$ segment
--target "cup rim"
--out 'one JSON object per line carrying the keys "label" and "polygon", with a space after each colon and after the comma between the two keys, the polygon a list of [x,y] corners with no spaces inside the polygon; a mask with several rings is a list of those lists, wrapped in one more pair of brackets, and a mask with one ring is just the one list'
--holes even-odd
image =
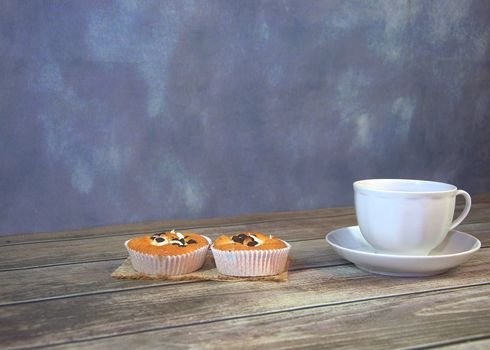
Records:
{"label": "cup rim", "polygon": [[[372,192],[379,193],[385,193],[418,195],[431,194],[448,194],[457,191],[457,187],[451,184],[435,181],[423,180],[411,179],[380,178],[376,179],[365,179],[356,181],[352,184],[355,190],[359,190]],[[368,186],[367,183],[382,183],[393,182],[415,183],[428,184],[442,186],[446,187],[447,189],[424,191],[410,191],[396,190],[384,189]]]}

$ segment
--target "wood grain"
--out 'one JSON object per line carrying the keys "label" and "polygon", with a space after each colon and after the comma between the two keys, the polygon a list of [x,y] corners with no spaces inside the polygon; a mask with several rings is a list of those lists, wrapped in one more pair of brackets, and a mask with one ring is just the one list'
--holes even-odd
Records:
{"label": "wood grain", "polygon": [[[119,266],[127,255],[123,252],[124,258],[112,260],[44,267],[35,269],[14,270],[0,272],[0,277],[2,281],[2,288],[0,288],[0,305],[25,301],[74,295],[78,294],[125,290],[155,285],[163,285],[169,283],[175,284],[175,282],[159,281],[118,281],[110,278],[110,274]],[[332,266],[349,263],[338,256],[330,246],[322,239],[291,242],[292,247],[290,255],[291,259],[290,270]],[[473,224],[474,234],[482,240],[482,247],[490,247],[490,224]],[[487,226],[489,230],[477,231]]]}
{"label": "wood grain", "polygon": [[[122,224],[56,232],[24,233],[10,235],[0,236],[0,246],[29,242],[61,240],[87,238],[91,238],[99,236],[122,235],[132,235],[147,232],[154,232],[160,230],[175,228],[184,229],[194,229],[231,226],[247,225],[265,222],[287,221],[289,220],[315,218],[333,218],[343,216],[349,216],[352,220],[352,226],[355,222],[355,210],[351,207],[344,207],[340,208],[324,208],[305,211],[262,213],[221,218],[214,218],[179,220],[154,221],[131,224]],[[481,194],[472,196],[473,200],[472,209],[464,223],[474,223],[488,221],[490,220],[490,194]],[[462,199],[458,197],[455,216],[463,209],[463,203]]]}
{"label": "wood grain", "polygon": [[[337,208],[290,213],[259,214],[232,218],[157,222],[115,226],[78,231],[19,235],[0,238],[0,334],[0,348],[43,346],[62,344],[66,347],[124,348],[169,346],[226,348],[235,347],[323,347],[344,348],[373,347],[377,348],[443,346],[447,348],[487,345],[490,336],[488,296],[490,292],[490,248],[481,249],[465,264],[443,275],[420,279],[383,277],[366,273],[341,259],[329,248],[323,238],[327,232],[336,228],[356,224],[353,208]],[[140,232],[183,226],[200,227],[194,231],[214,237],[240,231],[254,230],[268,232],[292,242],[292,262],[289,282],[284,283],[244,282],[187,282],[115,281],[109,277],[111,271],[127,256],[122,243]],[[477,236],[485,247],[490,247],[490,195],[476,197],[471,215],[459,229]]]}
{"label": "wood grain", "polygon": [[486,263],[490,257],[490,249],[482,249],[467,263],[445,274],[431,278],[419,279],[392,278],[368,274],[350,265],[292,271],[288,283],[238,282],[202,282],[160,286],[143,290],[130,290],[123,292],[98,294],[1,307],[0,320],[0,344],[13,347],[53,344],[70,340],[88,339],[96,335],[100,337],[149,330],[157,326],[161,328],[187,325],[196,322],[213,322],[231,317],[244,317],[305,307],[343,303],[376,298],[481,284],[490,284],[490,265]]}
{"label": "wood grain", "polygon": [[355,216],[353,207],[344,207],[342,208],[328,208],[316,209],[305,211],[283,212],[261,213],[247,215],[217,218],[177,220],[154,221],[131,224],[123,224],[73,230],[53,232],[27,233],[22,233],[0,236],[0,245],[11,244],[33,241],[54,240],[70,238],[93,238],[101,235],[136,234],[143,232],[152,232],[165,229],[177,228],[182,229],[221,227],[225,227],[231,225],[245,225],[257,223],[293,220],[298,219],[304,219],[321,217],[325,218],[343,216]]}
{"label": "wood grain", "polygon": [[[427,343],[435,345],[446,342],[456,342],[466,339],[477,338],[483,335],[490,336],[490,303],[484,303],[490,293],[490,285],[476,288],[467,288],[383,298],[375,300],[361,300],[353,303],[321,306],[296,309],[285,312],[266,314],[202,323],[198,320],[193,325],[178,327],[165,328],[137,334],[121,335],[76,344],[70,343],[70,347],[78,349],[100,349],[115,348],[119,349],[154,348],[165,344],[166,348],[241,349],[282,348],[377,349],[410,348],[424,347]],[[489,344],[486,340],[474,343],[475,347],[468,347],[462,344],[444,349],[480,349]]]}
{"label": "wood grain", "polygon": [[442,350],[486,350],[490,349],[490,335],[487,339],[472,340],[463,338],[459,340],[455,340],[455,343],[453,344],[438,346],[437,349]]}
{"label": "wood grain", "polygon": [[[128,256],[123,243],[128,239],[138,235],[124,236],[99,236],[94,238],[75,240],[64,242],[45,242],[21,245],[4,246],[0,248],[0,269],[17,268],[23,268],[32,266],[111,259],[120,259]],[[336,228],[355,224],[353,217],[346,217],[302,219],[291,221],[268,222],[245,225],[237,225],[221,228],[203,228],[197,232],[208,236],[213,239],[222,234],[230,234],[242,231],[254,230],[278,236],[288,241],[323,238],[327,232]]]}
{"label": "wood grain", "polygon": [[[181,282],[159,281],[122,281],[111,278],[110,274],[122,263],[123,259],[111,261],[105,261],[38,268],[34,274],[31,269],[0,272],[2,280],[2,288],[0,288],[0,306],[14,302],[27,301],[43,298],[51,298],[84,293],[94,293],[108,291],[119,291],[155,285],[175,284]],[[329,245],[323,240],[293,241],[290,254],[291,260],[289,267],[290,271],[318,266],[330,266],[349,263],[337,255]]]}
{"label": "wood grain", "polygon": [[[126,257],[127,253],[124,247],[124,241],[135,236],[101,236],[96,238],[75,240],[64,242],[44,242],[22,245],[4,246],[0,248],[0,272],[4,270],[17,269],[76,263],[122,259]],[[204,228],[198,232],[214,238],[221,234],[229,234],[241,231],[254,230],[272,234],[291,242],[309,239],[323,239],[326,233],[334,229],[354,224],[353,219],[348,217],[301,219],[293,221],[283,221],[225,227],[221,229],[213,228]],[[458,229],[476,236],[484,243],[490,239],[490,223],[461,224]]]}

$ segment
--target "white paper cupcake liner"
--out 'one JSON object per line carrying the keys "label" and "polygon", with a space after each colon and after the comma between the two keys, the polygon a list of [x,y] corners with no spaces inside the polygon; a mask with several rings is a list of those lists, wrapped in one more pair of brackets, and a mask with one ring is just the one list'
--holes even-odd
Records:
{"label": "white paper cupcake liner", "polygon": [[286,244],[286,248],[266,250],[247,250],[227,251],[216,249],[211,245],[211,248],[218,272],[225,275],[236,276],[261,276],[276,275],[285,271],[287,267],[288,254],[291,246],[286,242],[282,241]]}
{"label": "white paper cupcake liner", "polygon": [[211,241],[208,237],[203,236],[209,243],[209,244],[194,251],[179,255],[166,256],[164,255],[154,255],[141,253],[131,249],[128,246],[129,240],[125,242],[126,249],[127,249],[134,269],[139,272],[149,275],[180,275],[189,273],[198,270],[204,263]]}

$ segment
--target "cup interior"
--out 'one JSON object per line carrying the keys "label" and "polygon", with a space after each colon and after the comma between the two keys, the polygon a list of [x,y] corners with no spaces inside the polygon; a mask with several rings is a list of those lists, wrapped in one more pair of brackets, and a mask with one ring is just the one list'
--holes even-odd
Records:
{"label": "cup interior", "polygon": [[418,180],[392,179],[374,179],[370,180],[361,180],[354,183],[354,187],[360,189],[388,192],[401,193],[426,193],[449,192],[457,189],[454,185],[438,182]]}

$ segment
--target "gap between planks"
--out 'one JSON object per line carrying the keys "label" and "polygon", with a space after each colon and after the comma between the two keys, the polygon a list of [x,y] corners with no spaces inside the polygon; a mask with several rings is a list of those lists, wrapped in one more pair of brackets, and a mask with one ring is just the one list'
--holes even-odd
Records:
{"label": "gap between planks", "polygon": [[[205,316],[209,320],[226,318],[231,314],[235,316],[247,315],[294,308],[341,303],[347,300],[351,301],[418,293],[436,290],[444,290],[479,285],[489,285],[488,270],[485,263],[488,252],[484,252],[476,264],[465,265],[459,273],[449,273],[441,278],[429,279],[406,279],[400,280],[375,276],[358,270],[350,266],[334,269],[310,270],[297,278],[292,278],[289,287],[276,284],[270,287],[244,283],[231,283],[226,285],[215,283],[209,283],[202,286],[186,285],[171,287],[168,293],[175,296],[177,300],[167,301],[161,305],[152,305],[153,297],[162,295],[162,290],[154,290],[148,293],[135,292],[128,295],[114,294],[85,298],[79,298],[62,302],[55,301],[46,303],[41,307],[33,305],[14,306],[3,310],[4,319],[16,323],[27,319],[38,310],[49,317],[44,319],[45,325],[38,329],[38,336],[43,338],[33,338],[32,334],[24,340],[24,347],[31,340],[38,339],[37,345],[65,341],[67,337],[72,339],[77,338],[91,337],[95,329],[106,335],[116,332],[125,332],[128,328],[119,321],[121,309],[117,305],[126,305],[127,301],[141,306],[142,316],[138,318],[138,330],[145,330],[153,326],[160,315],[174,302],[186,300],[198,300],[202,297],[210,295],[209,306],[213,309],[213,305],[230,306],[234,311],[219,311],[207,313],[206,308],[200,309],[198,318],[194,317],[194,310],[188,302],[183,309],[178,309],[172,320],[160,322],[160,326],[172,326],[176,324],[187,324]],[[257,293],[257,298],[263,301],[265,308],[246,298],[245,305],[235,305],[236,294]],[[109,320],[109,325],[99,328],[95,324],[88,322],[87,316],[92,315],[95,310],[104,310],[98,317]],[[67,324],[59,325],[56,321],[51,325],[50,318],[61,320],[67,315],[76,314],[80,309],[87,314],[81,316],[83,322],[75,319],[67,319]],[[284,296],[283,302],[274,305],[270,304],[271,293]],[[304,289],[314,292],[309,301],[303,298]],[[5,329],[5,336],[15,331],[15,325],[11,330]],[[361,285],[367,287],[366,291],[362,291]]]}
{"label": "gap between planks", "polygon": [[[178,225],[181,222],[186,220],[175,220],[174,223],[166,221],[158,222],[144,222],[137,224],[128,224],[128,226],[140,226],[155,225],[154,229],[146,229],[128,228],[128,229],[105,234],[102,232],[95,232],[90,235],[67,238],[46,239],[31,241],[28,236],[43,235],[50,234],[50,232],[28,233],[23,233],[8,235],[0,237],[0,241],[4,239],[8,242],[9,237],[16,238],[16,236],[22,236],[24,240],[10,243],[0,243],[0,247],[10,246],[22,244],[79,240],[95,238],[104,237],[112,237],[150,233],[166,229],[169,227],[183,230],[204,228],[227,227],[284,221],[292,221],[310,219],[324,219],[351,216],[355,218],[355,214],[354,207],[340,207],[336,208],[323,208],[304,211],[261,213],[241,216],[228,218],[206,219],[191,219],[187,221],[210,221],[209,224],[186,225],[182,226]],[[113,226],[125,226],[123,225],[113,225],[111,226],[104,226],[97,228],[90,228],[71,231],[61,231],[53,232],[53,234],[73,234],[73,233],[93,230],[97,231],[106,229],[109,230]],[[473,206],[480,205],[485,205],[490,203],[490,194],[482,194],[473,197]],[[255,215],[260,216],[276,216],[276,218],[257,220],[244,220],[243,217],[250,217]],[[327,210],[349,211],[353,212],[324,215],[319,213]],[[463,209],[463,204],[458,202],[455,209]],[[238,220],[235,222],[225,223],[226,220]],[[214,220],[218,222],[214,224],[210,222]],[[468,223],[483,223],[488,221],[477,222]]]}
{"label": "gap between planks", "polygon": [[[174,286],[177,285],[193,283],[200,283],[213,282],[208,280],[168,281],[164,280],[163,282],[133,287],[119,288],[115,288],[103,290],[87,292],[74,293],[62,295],[30,299],[8,302],[0,303],[0,308],[3,307],[16,305],[29,304],[48,301],[65,299],[89,296],[106,294],[139,290],[150,289],[160,287]],[[300,271],[317,268],[333,268],[343,266],[353,265],[352,263],[347,262],[341,263],[318,265],[314,265],[301,267],[297,267],[288,269],[288,272]]]}
{"label": "gap between planks", "polygon": [[[22,245],[26,245],[51,243],[88,240],[97,239],[102,239],[114,237],[122,237],[147,234],[170,229],[167,228],[162,227],[158,229],[146,230],[124,231],[107,234],[102,233],[98,235],[62,238],[38,240],[21,241],[9,243],[0,244],[0,248],[4,248]],[[352,217],[353,221],[351,227],[357,224],[356,219],[354,214],[339,214],[339,215],[307,217],[282,218],[267,220],[234,223],[218,225],[204,226],[193,226],[179,227],[178,230],[200,229],[225,228],[229,228],[234,226],[253,225],[266,223],[285,222],[293,222],[309,220],[315,220],[330,219]],[[490,223],[490,219],[481,220],[466,222],[459,226],[474,225]],[[296,241],[294,240],[288,239],[288,241]],[[309,240],[307,238],[300,240]],[[309,238],[313,240],[317,238]]]}
{"label": "gap between planks", "polygon": [[[22,270],[27,270],[41,268],[61,266],[82,264],[109,261],[115,261],[119,260],[121,261],[125,260],[128,256],[126,252],[119,257],[117,256],[113,258],[98,259],[88,260],[83,260],[67,262],[54,263],[50,264],[35,265],[20,267],[0,268],[0,273],[5,272],[15,271]],[[311,238],[295,239],[287,239],[287,242],[303,242],[308,241],[319,240],[323,242],[324,239],[316,237]],[[100,238],[111,237],[109,236],[105,236],[103,237],[97,237]],[[39,243],[44,243],[43,241]]]}
{"label": "gap between planks", "polygon": [[[157,231],[167,227],[182,229],[224,227],[238,225],[244,225],[258,223],[263,223],[301,219],[332,218],[355,215],[354,207],[339,207],[335,208],[329,208],[315,209],[303,211],[277,212],[270,212],[247,215],[225,217],[202,219],[174,220],[153,221],[125,224],[118,224],[73,230],[47,232],[19,233],[9,234],[0,236],[0,244],[4,245],[4,241],[10,244],[27,241],[35,237],[40,237],[39,241],[50,240],[64,239],[64,236],[76,235],[75,237],[87,238],[96,237],[100,235],[113,235],[137,233],[142,231],[149,232]],[[476,205],[485,206],[485,202],[474,204]],[[52,234],[57,238],[49,238]],[[13,238],[13,242],[8,240]]]}
{"label": "gap between planks", "polygon": [[[173,228],[174,227],[162,227],[149,230],[122,231],[108,234],[100,233],[99,235],[72,237],[74,238],[59,238],[53,239],[20,241],[4,244],[0,244],[0,248],[13,246],[17,245],[50,243],[57,242],[72,241],[94,239],[99,239],[109,237],[114,237],[134,235],[145,234],[163,231]],[[236,222],[227,224],[213,225],[208,225],[177,227],[176,230],[203,229],[207,229],[224,227],[228,227],[259,224],[263,223],[286,222],[306,220],[327,219],[332,219],[352,216],[354,218],[355,214],[350,213],[348,214],[342,214],[323,216],[302,217],[286,218],[281,218],[266,220]],[[481,222],[473,222],[476,223],[485,223],[489,221],[483,221]],[[36,236],[36,233],[31,234]]]}
{"label": "gap between planks", "polygon": [[468,343],[468,345],[484,340],[490,340],[490,335],[483,335],[479,336],[471,336],[454,339],[447,341],[443,341],[426,344],[422,346],[410,347],[405,348],[405,350],[415,350],[436,349],[444,349],[451,346],[456,345],[460,345],[464,343]]}
{"label": "gap between planks", "polygon": [[[10,244],[0,244],[0,248],[22,245],[31,244],[37,244],[52,243],[70,241],[86,240],[99,239],[103,239],[109,237],[119,237],[137,235],[141,235],[153,233],[160,231],[165,231],[169,229],[163,229],[161,230],[156,230],[144,231],[110,234],[92,237],[83,237],[67,238],[63,238],[52,240],[46,240],[23,242],[18,242]],[[205,227],[191,227],[189,228],[185,227],[181,229],[179,228],[180,231],[197,228],[206,229],[217,227],[229,227],[245,225],[246,224],[234,224],[232,225],[215,226]],[[271,221],[257,222],[250,223],[250,225],[272,222],[277,222],[307,220],[304,218],[294,218],[296,219]],[[303,239],[288,239],[288,242],[314,240],[319,238],[305,238]],[[486,221],[468,223],[468,225],[477,224],[481,224],[490,223],[490,220]],[[323,217],[315,217],[314,219],[324,219],[329,217],[321,218]]]}
{"label": "gap between planks", "polygon": [[[44,264],[36,264],[27,266],[15,267],[10,267],[0,268],[0,273],[5,272],[42,268],[59,266],[74,265],[88,263],[109,261],[124,260],[127,256],[127,252],[123,252],[119,255],[116,255],[110,258],[98,259],[81,259],[77,261],[60,262]],[[316,240],[320,240],[323,242],[324,238],[314,237],[309,238],[293,239],[288,238],[287,241],[290,242],[303,242]],[[461,230],[464,230],[466,225],[468,227],[476,225],[489,224],[490,229],[490,222],[484,221],[486,222],[461,224]],[[100,236],[93,239],[102,239],[107,238],[113,236]],[[480,239],[478,233],[469,233]],[[482,242],[482,248],[486,247],[485,242]],[[45,241],[42,241],[41,244],[45,243]]]}
{"label": "gap between planks", "polygon": [[[274,310],[258,313],[253,313],[219,318],[187,323],[148,328],[135,331],[119,332],[116,334],[110,334],[101,336],[89,337],[72,340],[32,346],[24,346],[20,348],[24,349],[38,349],[56,346],[63,346],[73,344],[80,344],[88,342],[121,337],[131,335],[135,335],[164,330],[191,327],[230,321],[264,317],[267,316],[307,310],[311,310],[338,306],[359,304],[408,296],[425,295],[429,296],[447,292],[451,292],[466,289],[470,289],[490,285],[489,281],[461,286],[444,287],[412,292],[388,294],[380,296],[354,299],[345,301],[338,301],[319,304],[296,307],[292,307],[279,310]],[[470,340],[477,340],[486,339],[489,335],[483,336],[462,338],[446,342],[428,344],[423,346],[408,348],[413,349],[437,348],[439,346],[454,344]]]}
{"label": "gap between planks", "polygon": [[[43,296],[21,300],[13,300],[0,303],[0,307],[20,304],[40,302],[50,300],[56,300],[68,298],[79,297],[89,295],[94,295],[128,291],[161,287],[199,281],[178,281],[170,283],[167,281],[156,283],[149,285],[136,286],[121,288],[110,288],[101,290],[72,293],[69,293],[61,295]],[[330,261],[327,260],[325,263],[319,261],[317,262],[313,261],[309,264],[303,265],[293,266],[289,268],[290,272],[310,269],[325,268],[353,265],[353,264],[342,259],[338,257],[338,259]],[[122,261],[126,258],[126,254],[124,257],[115,259],[107,259],[92,261],[86,261],[67,263],[54,264],[49,266],[41,266],[0,271],[6,273],[12,271],[33,269],[36,268],[46,268],[62,266],[80,265],[94,263],[100,263],[114,261]],[[486,249],[490,246],[484,242],[481,249]],[[323,239],[315,239],[319,242],[323,242]],[[305,240],[307,242],[314,241],[316,240]],[[332,249],[331,253],[337,256]],[[330,248],[326,247],[327,251]],[[298,242],[302,242],[300,239]],[[344,262],[339,262],[339,260]]]}
{"label": "gap between planks", "polygon": [[[192,283],[207,283],[212,281],[193,280],[188,281],[163,281],[159,283],[154,283],[150,285],[143,285],[131,287],[115,288],[111,288],[103,290],[91,291],[51,296],[42,297],[8,302],[0,303],[0,308],[17,305],[30,304],[56,300],[60,300],[74,298],[106,294],[137,291],[163,287],[163,288]],[[346,261],[342,263],[334,263],[320,264],[304,266],[300,266],[289,268],[288,272],[293,272],[314,269],[327,269],[336,268],[342,266],[351,266],[356,267],[353,263]],[[489,247],[482,247],[482,249],[486,249]],[[443,288],[449,288],[448,286]]]}

